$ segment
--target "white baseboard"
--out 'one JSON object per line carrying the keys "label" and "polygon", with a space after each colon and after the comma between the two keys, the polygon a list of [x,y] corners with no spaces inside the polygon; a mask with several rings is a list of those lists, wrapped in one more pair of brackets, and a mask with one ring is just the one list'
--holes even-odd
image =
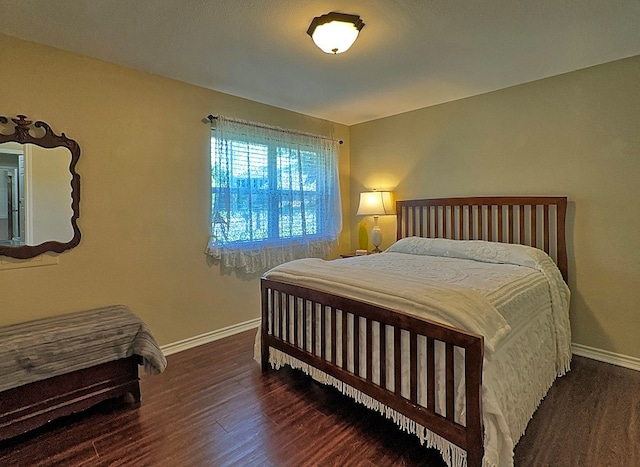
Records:
{"label": "white baseboard", "polygon": [[[161,346],[161,349],[165,355],[169,355],[193,348],[208,343],[242,332],[259,327],[261,320],[259,317],[245,322],[240,323],[214,331],[189,338],[173,343]],[[572,350],[573,354],[584,357],[638,371],[640,371],[640,358],[624,355],[587,346],[580,344],[572,343]]]}
{"label": "white baseboard", "polygon": [[260,325],[261,319],[258,318],[203,334],[159,347],[165,355],[169,355],[183,351],[233,335],[252,329],[256,328]]}
{"label": "white baseboard", "polygon": [[640,371],[640,358],[619,354],[579,344],[573,343],[572,348],[573,354],[580,356],[623,367],[638,371]]}

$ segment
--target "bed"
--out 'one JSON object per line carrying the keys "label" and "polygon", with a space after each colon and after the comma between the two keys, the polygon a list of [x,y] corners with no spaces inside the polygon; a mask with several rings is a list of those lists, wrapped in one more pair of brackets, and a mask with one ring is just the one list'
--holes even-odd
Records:
{"label": "bed", "polygon": [[[329,262],[315,259],[298,260],[270,270],[261,280],[262,304],[262,323],[257,346],[263,371],[287,365],[302,370],[320,382],[331,385],[357,401],[395,421],[405,431],[415,434],[427,446],[437,448],[449,466],[512,465],[513,449],[554,380],[568,371],[571,357],[568,315],[567,260],[565,237],[566,197],[470,197],[397,201],[397,242],[384,253]],[[415,263],[425,278],[403,267]],[[455,307],[444,303],[454,296]],[[425,288],[425,292],[411,288],[411,284]]]}

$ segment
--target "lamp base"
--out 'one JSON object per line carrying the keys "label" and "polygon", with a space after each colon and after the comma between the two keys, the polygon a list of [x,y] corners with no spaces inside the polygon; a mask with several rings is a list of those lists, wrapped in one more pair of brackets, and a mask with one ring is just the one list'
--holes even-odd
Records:
{"label": "lamp base", "polygon": [[382,242],[382,233],[377,221],[377,216],[374,216],[374,225],[371,231],[371,235],[370,237],[372,245],[373,243],[374,248],[371,253],[380,253],[381,251],[379,247]]}

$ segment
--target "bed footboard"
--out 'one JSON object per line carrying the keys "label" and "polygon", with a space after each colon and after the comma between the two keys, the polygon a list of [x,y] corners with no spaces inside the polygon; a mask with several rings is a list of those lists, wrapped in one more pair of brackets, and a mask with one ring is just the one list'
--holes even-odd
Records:
{"label": "bed footboard", "polygon": [[[307,288],[263,278],[261,282],[262,298],[261,358],[263,372],[269,369],[269,348],[276,349],[316,368],[384,404],[466,451],[468,466],[481,466],[484,451],[481,398],[483,353],[483,337],[371,304],[333,295]],[[455,404],[461,404],[457,384],[464,384],[462,401],[464,412]],[[456,363],[459,355],[463,356],[461,365]],[[461,421],[457,413],[465,413]]]}

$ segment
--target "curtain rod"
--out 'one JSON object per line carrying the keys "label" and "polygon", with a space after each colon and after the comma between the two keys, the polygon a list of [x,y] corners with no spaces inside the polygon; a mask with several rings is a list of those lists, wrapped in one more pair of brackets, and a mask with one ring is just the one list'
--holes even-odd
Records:
{"label": "curtain rod", "polygon": [[[311,135],[311,134],[294,130],[285,130],[280,128],[274,127],[264,124],[249,122],[251,123],[245,123],[247,126],[251,126],[261,128],[284,131],[298,134],[317,137],[325,139],[333,140],[333,138],[323,136],[319,135]],[[210,114],[206,117],[211,123],[219,118],[211,114]],[[338,140],[338,143],[342,145],[344,140]]]}

